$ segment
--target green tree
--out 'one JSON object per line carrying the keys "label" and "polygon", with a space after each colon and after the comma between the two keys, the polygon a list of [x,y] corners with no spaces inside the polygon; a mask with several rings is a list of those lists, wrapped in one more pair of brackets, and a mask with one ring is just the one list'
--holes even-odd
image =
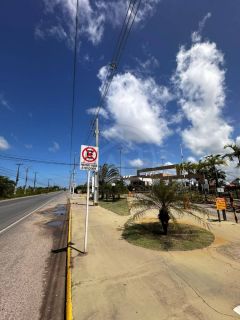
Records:
{"label": "green tree", "polygon": [[122,179],[117,181],[116,181],[112,187],[112,192],[113,200],[117,194],[118,198],[119,199],[120,199],[120,195],[123,194],[129,193],[128,192],[128,190],[125,184],[124,185],[124,181]]}
{"label": "green tree", "polygon": [[101,198],[103,199],[105,194],[107,198],[111,192],[110,191],[112,188],[112,183],[116,183],[120,178],[119,170],[113,165],[109,165],[106,163],[99,167],[99,190],[101,194]]}
{"label": "green tree", "polygon": [[3,176],[0,176],[0,197],[2,198],[6,198],[10,197],[14,194],[15,182],[11,180],[7,177]]}
{"label": "green tree", "polygon": [[83,184],[85,185],[80,185],[76,186],[75,191],[75,193],[79,193],[77,192],[83,193],[87,193],[87,183]]}
{"label": "green tree", "polygon": [[158,217],[162,225],[165,235],[168,231],[168,222],[169,218],[176,222],[176,215],[184,215],[185,213],[194,217],[200,222],[204,224],[207,224],[203,218],[208,214],[206,210],[196,204],[190,203],[185,194],[181,192],[180,185],[176,183],[172,183],[167,186],[162,180],[158,183],[153,185],[150,195],[137,194],[136,199],[132,206],[136,211],[130,221],[134,221],[146,213],[147,210],[152,209],[156,209],[166,211],[162,216],[159,213]]}
{"label": "green tree", "polygon": [[204,167],[205,165],[206,172],[205,174],[208,181],[215,181],[216,188],[219,187],[219,180],[225,180],[226,176],[225,172],[217,167],[221,165],[226,165],[226,162],[219,153],[215,155],[211,155],[204,157],[204,161],[202,163]]}
{"label": "green tree", "polygon": [[[195,174],[197,169],[197,164],[189,161],[190,162],[183,162],[177,165],[176,167],[177,171],[179,171],[180,174],[183,174],[183,171],[187,172],[188,175]],[[188,179],[189,181],[189,187],[190,185],[190,178]]]}
{"label": "green tree", "polygon": [[224,149],[228,148],[232,149],[232,152],[228,153],[226,153],[223,157],[223,158],[227,158],[231,161],[234,161],[236,159],[238,162],[237,167],[240,167],[240,146],[238,146],[235,144],[229,144],[224,146]]}

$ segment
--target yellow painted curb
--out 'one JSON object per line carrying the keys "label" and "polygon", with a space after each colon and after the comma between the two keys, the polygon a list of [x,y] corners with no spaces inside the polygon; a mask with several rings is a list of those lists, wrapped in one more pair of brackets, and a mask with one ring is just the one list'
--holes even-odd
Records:
{"label": "yellow painted curb", "polygon": [[69,200],[69,209],[68,213],[69,217],[68,231],[67,250],[67,270],[66,297],[66,320],[71,320],[73,319],[72,312],[72,301],[71,274],[71,249],[70,245],[71,241],[72,219],[71,208],[71,204]]}

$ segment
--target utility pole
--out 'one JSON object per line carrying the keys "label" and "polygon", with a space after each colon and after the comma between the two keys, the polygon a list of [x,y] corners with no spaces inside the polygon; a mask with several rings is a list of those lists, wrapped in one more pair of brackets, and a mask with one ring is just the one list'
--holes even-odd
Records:
{"label": "utility pole", "polygon": [[19,180],[19,176],[20,166],[23,164],[17,164],[17,170],[16,179],[14,191],[14,196],[16,194],[18,182]]}
{"label": "utility pole", "polygon": [[[98,177],[99,179],[98,171],[95,171],[94,176],[94,205],[98,205],[99,197],[99,181]],[[95,124],[96,126],[95,134],[96,136],[96,147],[99,147],[99,120],[97,116]]]}
{"label": "utility pole", "polygon": [[72,171],[70,170],[69,184],[69,192],[71,196],[72,184]]}
{"label": "utility pole", "polygon": [[[162,157],[161,160],[162,168],[164,165],[164,160],[166,159]],[[164,167],[162,170],[162,174],[164,174]]]}
{"label": "utility pole", "polygon": [[36,183],[36,178],[37,172],[34,172],[34,183],[33,190],[35,193]]}
{"label": "utility pole", "polygon": [[50,184],[50,180],[53,180],[49,178],[48,181],[48,191],[49,193]]}
{"label": "utility pole", "polygon": [[121,171],[122,163],[122,147],[119,148],[120,154],[120,167],[119,174],[120,172],[120,177],[122,177]]}
{"label": "utility pole", "polygon": [[75,168],[76,160],[75,159],[76,155],[75,153],[74,158],[73,172],[72,175],[72,190],[71,192],[74,196],[75,188]]}
{"label": "utility pole", "polygon": [[27,167],[26,170],[25,180],[24,189],[24,194],[26,194],[26,190],[28,179],[28,175],[29,167]]}
{"label": "utility pole", "polygon": [[[181,156],[182,166],[184,162],[184,160],[183,155],[182,144],[180,144]],[[186,186],[185,177],[185,171],[183,167],[184,184],[184,186]]]}

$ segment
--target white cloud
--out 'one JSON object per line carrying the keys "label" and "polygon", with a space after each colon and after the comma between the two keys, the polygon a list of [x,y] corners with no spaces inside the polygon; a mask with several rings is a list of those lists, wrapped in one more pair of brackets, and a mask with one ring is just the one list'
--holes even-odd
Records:
{"label": "white cloud", "polygon": [[[60,41],[65,41],[70,48],[73,48],[75,33],[76,5],[76,0],[43,0],[45,8],[45,17],[35,29],[35,35],[37,38],[44,39],[47,37],[53,37]],[[79,0],[79,11],[78,15],[79,23],[79,34],[86,36],[88,40],[92,42],[94,45],[99,43],[102,37],[104,30],[105,15],[103,13],[96,10],[96,6],[92,5],[89,0]],[[49,17],[49,20],[46,18]]]}
{"label": "white cloud", "polygon": [[192,35],[192,41],[195,42],[200,42],[202,38],[202,33],[203,29],[205,26],[207,20],[212,16],[210,12],[209,11],[199,23],[198,30],[193,32]]}
{"label": "white cloud", "polygon": [[187,50],[185,47],[181,47],[177,55],[177,67],[175,75],[173,79],[176,89],[179,94],[179,103],[185,116],[190,123],[189,127],[185,128],[182,132],[182,136],[185,146],[189,148],[193,154],[200,156],[206,154],[223,152],[224,145],[231,142],[230,137],[233,129],[224,118],[222,112],[225,101],[225,69],[223,68],[224,60],[223,54],[218,50],[215,43],[206,42],[198,43],[193,44],[191,48]]}
{"label": "white cloud", "polygon": [[237,168],[238,162],[237,160],[232,161],[226,160],[227,164],[227,166],[223,166],[219,167],[222,168],[220,169],[226,172],[226,179],[229,183],[230,182],[239,177],[240,177],[240,170],[238,166]]}
{"label": "white cloud", "polygon": [[13,110],[10,105],[8,101],[6,99],[3,93],[0,93],[0,105],[1,105],[7,109],[7,110],[12,111],[13,111]]}
{"label": "white cloud", "polygon": [[0,136],[0,150],[6,150],[10,148],[10,146],[6,139],[2,136]]}
{"label": "white cloud", "polygon": [[110,119],[109,118],[108,112],[105,109],[101,108],[100,109],[96,108],[89,108],[88,110],[87,108],[87,113],[89,114],[96,115],[97,111],[99,115],[106,119]]}
{"label": "white cloud", "polygon": [[[123,23],[123,20],[128,8],[128,0],[107,1],[99,0],[94,2],[89,0],[79,0],[79,32],[95,45],[99,43],[103,36],[106,23],[110,23],[114,26],[117,26]],[[35,29],[35,35],[37,38],[44,39],[48,36],[52,36],[61,41],[65,41],[69,47],[73,48],[75,29],[76,0],[43,0],[46,16]],[[142,2],[136,17],[136,23],[141,22],[153,14],[156,7],[160,0],[146,0]],[[55,23],[51,24],[53,19],[55,19]],[[52,19],[47,20],[47,16]]]}
{"label": "white cloud", "polygon": [[130,165],[133,167],[142,167],[144,163],[141,159],[138,158],[138,159],[129,160]]}
{"label": "white cloud", "polygon": [[189,162],[196,163],[198,162],[195,157],[190,156],[188,157],[187,158],[188,163]]}
{"label": "white cloud", "polygon": [[184,117],[184,115],[182,111],[178,111],[178,112],[172,115],[169,121],[169,124],[177,124],[181,123]]}
{"label": "white cloud", "polygon": [[58,151],[60,148],[60,147],[59,143],[55,142],[53,142],[52,146],[47,149],[51,152],[55,152],[54,153]]}
{"label": "white cloud", "polygon": [[[165,108],[164,108],[167,98],[167,88],[160,86],[159,87],[153,79],[149,77],[145,79],[139,78],[129,72],[125,72],[127,73],[114,75],[106,100],[106,108],[109,115],[113,121],[113,125],[103,131],[104,138],[122,140],[127,144],[136,143],[151,143],[159,145],[163,142],[164,138],[170,134],[165,117]],[[99,73],[99,78],[103,80],[105,77],[106,69],[104,66]],[[99,90],[103,90],[103,83]]]}
{"label": "white cloud", "polygon": [[32,144],[24,144],[24,147],[27,149],[32,149],[33,145],[32,147]]}
{"label": "white cloud", "polygon": [[240,147],[240,137],[239,135],[236,139],[236,145]]}

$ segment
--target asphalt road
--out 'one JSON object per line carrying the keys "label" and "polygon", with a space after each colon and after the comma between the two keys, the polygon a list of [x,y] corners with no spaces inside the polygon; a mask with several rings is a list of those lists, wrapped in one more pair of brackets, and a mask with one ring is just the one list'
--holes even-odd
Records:
{"label": "asphalt road", "polygon": [[[27,218],[20,221],[0,234],[0,320],[64,320],[65,298],[66,253],[65,248],[67,244],[67,205],[66,207],[67,199],[66,194],[62,192],[58,193],[17,200],[1,202],[0,204],[1,228],[7,226],[25,215]],[[26,214],[39,207],[40,209],[29,215]],[[8,213],[10,218],[5,218]]]}
{"label": "asphalt road", "polygon": [[52,199],[58,195],[62,194],[64,192],[60,191],[62,192],[57,192],[30,197],[27,197],[15,199],[0,201],[0,233],[6,228],[17,221],[45,204]]}

